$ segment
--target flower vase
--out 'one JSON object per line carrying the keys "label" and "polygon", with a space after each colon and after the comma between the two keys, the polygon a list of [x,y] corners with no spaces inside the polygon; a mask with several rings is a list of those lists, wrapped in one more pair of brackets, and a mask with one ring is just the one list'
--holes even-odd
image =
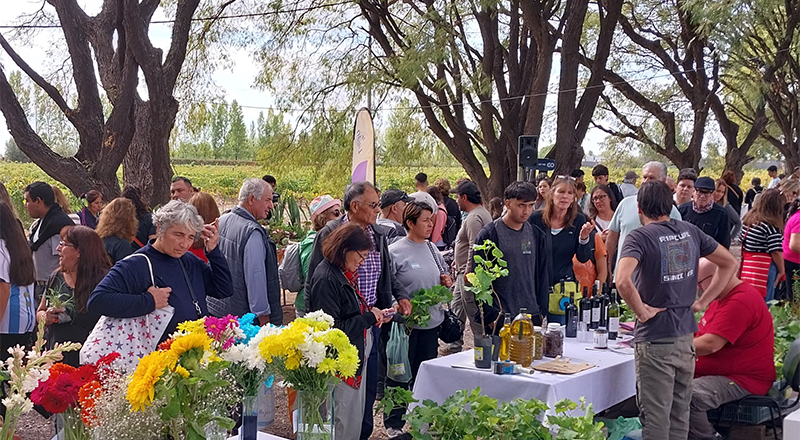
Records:
{"label": "flower vase", "polygon": [[56,423],[57,433],[56,438],[59,440],[91,440],[91,437],[87,428],[81,419],[80,412],[74,408],[70,407],[65,411],[57,416]]}
{"label": "flower vase", "polygon": [[256,440],[258,432],[258,395],[254,396],[244,396],[242,403],[242,423],[239,432],[239,436],[240,440]]}
{"label": "flower vase", "polygon": [[297,397],[296,399],[297,409],[295,413],[296,435],[296,440],[332,440],[334,437],[335,426],[334,421],[333,386],[323,390],[297,390]]}

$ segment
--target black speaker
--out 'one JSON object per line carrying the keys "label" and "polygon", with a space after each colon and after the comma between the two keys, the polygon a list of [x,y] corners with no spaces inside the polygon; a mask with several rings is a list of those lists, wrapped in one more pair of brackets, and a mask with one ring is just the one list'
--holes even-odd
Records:
{"label": "black speaker", "polygon": [[539,135],[520,135],[518,141],[519,167],[532,167],[537,165],[538,161],[538,147]]}

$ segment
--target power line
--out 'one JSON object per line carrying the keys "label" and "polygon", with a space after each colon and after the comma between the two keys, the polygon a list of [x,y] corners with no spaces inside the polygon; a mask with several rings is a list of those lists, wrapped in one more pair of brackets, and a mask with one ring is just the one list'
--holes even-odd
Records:
{"label": "power line", "polygon": [[[256,13],[238,14],[191,18],[190,21],[198,22],[213,21],[223,19],[232,19],[247,18],[269,16],[284,14],[288,13],[305,12],[332,7],[351,4],[351,1],[339,1],[341,2],[330,3],[300,8],[285,9],[279,10]],[[0,25],[0,29],[48,29],[61,28],[61,25]],[[170,20],[155,20],[148,22],[151,24],[170,24],[177,21],[172,19]]]}

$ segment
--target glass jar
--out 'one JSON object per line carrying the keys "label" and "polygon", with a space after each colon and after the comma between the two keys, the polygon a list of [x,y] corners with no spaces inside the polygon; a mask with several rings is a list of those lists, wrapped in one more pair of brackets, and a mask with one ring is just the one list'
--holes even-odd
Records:
{"label": "glass jar", "polygon": [[547,357],[554,358],[563,355],[564,335],[562,331],[560,323],[549,323],[547,327],[547,332],[544,336],[545,341],[544,346],[544,356]]}
{"label": "glass jar", "polygon": [[534,326],[534,347],[533,360],[540,360],[543,358],[544,348],[544,334],[541,326]]}

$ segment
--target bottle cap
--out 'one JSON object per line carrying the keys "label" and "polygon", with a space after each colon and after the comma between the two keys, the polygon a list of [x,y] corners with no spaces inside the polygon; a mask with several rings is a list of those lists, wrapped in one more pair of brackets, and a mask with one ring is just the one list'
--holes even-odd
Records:
{"label": "bottle cap", "polygon": [[549,323],[547,327],[548,329],[548,331],[553,330],[560,330],[561,326],[559,323]]}
{"label": "bottle cap", "polygon": [[543,331],[542,330],[542,327],[540,326],[534,326],[534,331],[539,332]]}
{"label": "bottle cap", "polygon": [[521,308],[520,309],[520,314],[527,314],[527,308],[523,308],[525,307]]}

